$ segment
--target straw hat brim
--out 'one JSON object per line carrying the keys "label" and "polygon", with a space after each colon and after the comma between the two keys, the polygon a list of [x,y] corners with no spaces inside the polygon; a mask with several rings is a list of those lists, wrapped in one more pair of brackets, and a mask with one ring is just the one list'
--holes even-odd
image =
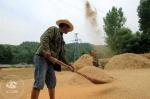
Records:
{"label": "straw hat brim", "polygon": [[61,23],[64,23],[70,26],[69,32],[73,31],[74,27],[73,27],[72,23],[65,19],[60,19],[62,20],[57,20],[56,23],[59,27],[60,22]]}

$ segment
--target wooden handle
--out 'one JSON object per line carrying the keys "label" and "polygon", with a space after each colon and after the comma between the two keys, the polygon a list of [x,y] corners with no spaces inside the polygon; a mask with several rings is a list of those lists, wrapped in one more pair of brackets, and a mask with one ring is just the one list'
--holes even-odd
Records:
{"label": "wooden handle", "polygon": [[[51,59],[49,60],[51,60],[58,64],[66,67],[67,68],[72,69],[70,66],[64,63],[53,57],[51,57]],[[75,70],[73,71],[80,75],[86,78],[88,78],[86,75],[82,74],[79,72]]]}
{"label": "wooden handle", "polygon": [[[64,66],[69,69],[70,69],[72,68],[68,65],[64,63],[53,57],[50,58],[52,59],[49,59],[56,63],[60,65]],[[93,83],[93,81],[95,81],[95,79],[89,77],[81,73],[76,70],[74,70],[74,72],[84,77],[89,80]],[[94,83],[95,83],[96,82],[94,82]]]}
{"label": "wooden handle", "polygon": [[[89,80],[93,83],[95,84],[104,83],[103,81],[99,81],[96,79],[86,76],[86,75],[79,72],[75,70],[74,71],[74,72],[84,77]],[[60,61],[53,57],[50,58],[52,59],[49,59],[56,63],[60,65],[65,66],[67,68],[72,69],[70,66]]]}
{"label": "wooden handle", "polygon": [[69,69],[72,69],[70,66],[64,63],[53,57],[50,58],[52,59],[49,59],[56,63],[60,65],[62,65]]}

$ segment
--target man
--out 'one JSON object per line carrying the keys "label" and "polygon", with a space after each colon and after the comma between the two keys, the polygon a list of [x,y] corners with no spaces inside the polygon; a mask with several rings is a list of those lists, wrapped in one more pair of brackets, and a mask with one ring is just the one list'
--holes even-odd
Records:
{"label": "man", "polygon": [[98,53],[92,50],[91,52],[93,59],[93,66],[99,67],[99,66]]}
{"label": "man", "polygon": [[74,69],[69,62],[65,55],[65,51],[64,47],[65,43],[63,39],[63,34],[67,34],[69,32],[73,31],[74,27],[73,26],[68,20],[64,19],[56,21],[56,24],[60,27],[58,28],[54,26],[53,26],[47,29],[42,35],[40,39],[40,45],[36,53],[34,60],[35,70],[34,74],[35,82],[34,82],[32,91],[31,95],[31,99],[38,99],[38,97],[41,89],[42,90],[44,86],[44,83],[46,83],[49,93],[50,99],[55,99],[55,93],[56,79],[54,70],[59,71],[61,71],[61,66],[57,64],[52,61],[50,61],[51,57],[53,57],[63,62],[72,67],[70,69],[73,73]]}

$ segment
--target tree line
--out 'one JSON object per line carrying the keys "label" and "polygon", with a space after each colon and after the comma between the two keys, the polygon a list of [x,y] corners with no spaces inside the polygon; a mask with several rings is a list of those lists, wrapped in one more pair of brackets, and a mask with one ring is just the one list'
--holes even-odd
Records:
{"label": "tree line", "polygon": [[[22,43],[21,44],[16,46],[14,45],[2,45],[1,43],[0,48],[0,64],[15,64],[22,63],[33,64],[33,62],[36,51],[38,48],[40,44],[41,43],[35,42],[31,42],[27,41]],[[65,45],[66,53],[66,57],[70,60],[68,61],[72,62],[76,61],[81,55],[87,54],[91,54],[91,50],[95,50],[95,51],[99,52],[99,58],[105,57],[109,57],[109,55],[108,51],[109,51],[106,45],[102,46],[103,45],[96,46],[92,44],[88,43],[80,43],[78,44],[79,52],[78,50],[79,55],[78,55],[77,59],[74,59],[74,55],[76,50],[75,48],[75,44],[74,43],[70,43]]]}

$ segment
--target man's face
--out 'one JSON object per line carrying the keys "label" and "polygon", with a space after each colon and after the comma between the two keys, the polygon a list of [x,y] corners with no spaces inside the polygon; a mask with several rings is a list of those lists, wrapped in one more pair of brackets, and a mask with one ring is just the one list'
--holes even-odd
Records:
{"label": "man's face", "polygon": [[70,28],[69,25],[66,24],[66,26],[65,24],[63,28],[62,26],[62,32],[66,34],[68,33]]}

